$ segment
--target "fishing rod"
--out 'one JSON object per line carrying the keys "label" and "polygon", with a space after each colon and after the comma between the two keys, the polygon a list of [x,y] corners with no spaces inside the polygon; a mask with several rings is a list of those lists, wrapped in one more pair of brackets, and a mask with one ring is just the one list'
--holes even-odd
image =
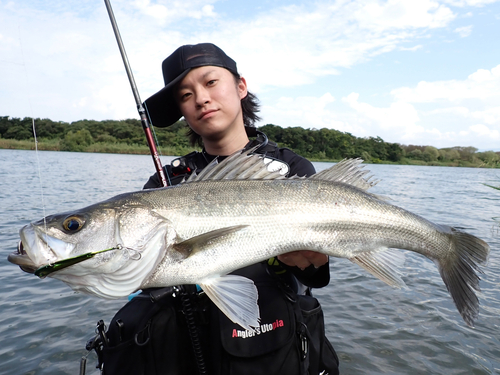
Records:
{"label": "fishing rod", "polygon": [[150,126],[146,111],[142,103],[130,66],[118,28],[111,5],[109,0],[104,0],[107,10],[123,61],[128,77],[135,100],[140,117],[142,126],[145,133],[147,142],[158,174],[161,182],[164,187],[168,185],[156,146],[152,135]]}
{"label": "fishing rod", "polygon": [[[104,0],[113,29],[125,67],[137,106],[141,121],[155,166],[163,186],[168,186],[155,144],[151,134],[148,117],[140,99],[138,91],[128,60],[110,2],[109,0]],[[198,333],[194,318],[193,310],[190,302],[190,298],[183,286],[177,287],[180,292],[181,302],[183,307],[182,310],[187,319],[188,330],[196,361],[198,371],[200,375],[207,374],[207,370],[205,366],[205,361],[201,347]],[[85,372],[85,364],[82,360],[81,371]],[[84,259],[73,259],[69,262],[78,262]],[[43,270],[49,272],[53,270]]]}

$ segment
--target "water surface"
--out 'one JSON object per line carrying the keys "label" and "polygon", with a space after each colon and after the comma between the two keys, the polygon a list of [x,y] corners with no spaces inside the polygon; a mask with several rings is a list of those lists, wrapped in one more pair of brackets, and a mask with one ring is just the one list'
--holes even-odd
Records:
{"label": "water surface", "polygon": [[[403,271],[408,289],[398,290],[387,286],[347,260],[335,259],[331,261],[332,280],[328,286],[314,292],[321,300],[325,314],[327,335],[340,356],[342,374],[500,374],[500,255],[500,227],[493,217],[500,217],[500,192],[481,185],[487,183],[500,186],[500,172],[496,170],[436,167],[369,165],[368,167],[381,182],[371,191],[391,198],[393,203],[438,223],[459,227],[487,241],[493,250],[481,282],[480,315],[475,328],[468,328],[458,313],[433,263],[425,258],[409,253]],[[110,301],[75,293],[62,282],[48,278],[43,280],[22,272],[6,260],[8,254],[15,250],[19,238],[18,231],[23,226],[46,215],[82,207],[127,191],[140,190],[154,170],[151,156],[105,154],[0,150],[0,328],[0,374],[77,374],[87,339],[93,336],[96,322],[101,318],[107,323],[126,300]],[[96,358],[91,354],[87,368],[87,374],[98,374],[93,368]],[[329,163],[315,163],[318,170],[328,167]],[[165,165],[172,158],[166,157],[162,161]]]}

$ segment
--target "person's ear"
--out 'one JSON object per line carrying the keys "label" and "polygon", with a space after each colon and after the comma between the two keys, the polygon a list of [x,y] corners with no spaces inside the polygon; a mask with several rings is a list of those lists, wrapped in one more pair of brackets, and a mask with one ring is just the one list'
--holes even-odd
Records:
{"label": "person's ear", "polygon": [[240,99],[240,100],[246,97],[248,93],[247,88],[247,84],[245,78],[241,77],[237,86]]}

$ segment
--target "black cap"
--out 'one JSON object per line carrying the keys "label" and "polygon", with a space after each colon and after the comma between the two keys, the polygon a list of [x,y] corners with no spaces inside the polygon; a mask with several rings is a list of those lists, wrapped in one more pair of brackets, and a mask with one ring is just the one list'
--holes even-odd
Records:
{"label": "black cap", "polygon": [[226,55],[223,50],[211,43],[203,43],[201,44],[181,46],[163,61],[162,66],[165,87],[144,102],[147,111],[152,124],[157,127],[166,127],[172,125],[182,117],[181,113],[173,95],[173,88],[179,82],[188,74],[191,69],[203,66],[216,66],[225,68],[237,75],[237,69],[236,62]]}

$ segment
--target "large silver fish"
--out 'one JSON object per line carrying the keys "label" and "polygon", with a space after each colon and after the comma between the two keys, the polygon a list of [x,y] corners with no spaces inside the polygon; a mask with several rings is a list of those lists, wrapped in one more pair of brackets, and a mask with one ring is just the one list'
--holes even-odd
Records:
{"label": "large silver fish", "polygon": [[278,171],[270,172],[265,158],[246,152],[235,154],[219,164],[211,164],[198,176],[193,176],[183,184],[166,188],[127,193],[79,210],[50,216],[26,226],[20,230],[21,240],[18,251],[9,255],[9,261],[41,277],[48,275],[66,282],[75,290],[110,298],[125,296],[141,288],[170,286],[184,284],[199,284],[216,305],[234,322],[248,329],[259,325],[258,293],[252,281],[241,276],[227,275],[232,271],[283,253],[299,250],[311,250],[351,260],[388,284],[399,287],[405,285],[395,269],[397,257],[392,249],[405,249],[419,253],[434,261],[461,315],[467,324],[472,326],[478,314],[479,304],[475,291],[479,290],[478,264],[487,262],[489,247],[484,241],[454,228],[435,224],[366,192],[374,184],[360,165],[361,159],[346,160],[309,178],[284,178]]}

